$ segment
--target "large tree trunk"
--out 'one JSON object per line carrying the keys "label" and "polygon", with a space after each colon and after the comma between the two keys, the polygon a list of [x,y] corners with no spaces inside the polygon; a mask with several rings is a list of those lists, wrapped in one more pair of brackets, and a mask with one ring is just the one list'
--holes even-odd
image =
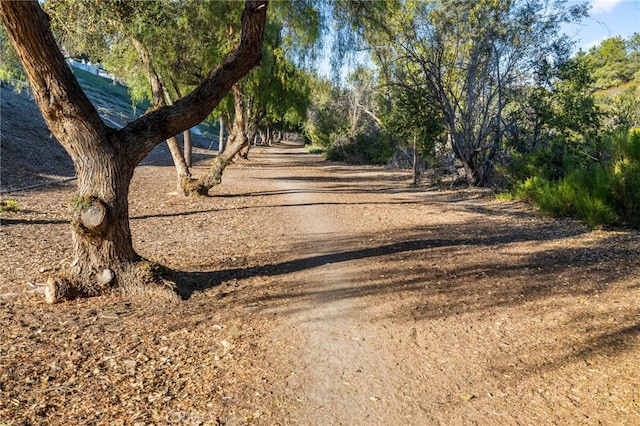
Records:
{"label": "large tree trunk", "polygon": [[75,257],[67,274],[49,278],[45,292],[46,299],[49,303],[81,296],[93,296],[116,291],[122,294],[132,294],[147,293],[175,298],[176,294],[173,283],[164,281],[150,262],[145,261],[137,254],[132,245],[128,214],[128,202],[129,186],[134,169],[123,156],[113,152],[103,152],[89,151],[85,157],[87,162],[75,163],[78,177],[78,194],[73,203],[72,234]]}
{"label": "large tree trunk", "polygon": [[128,215],[128,199],[129,187],[135,166],[160,142],[200,123],[222,99],[231,87],[259,61],[266,17],[267,1],[247,0],[242,19],[242,33],[240,42],[191,94],[172,106],[150,111],[122,129],[116,130],[105,125],[77,82],[57,45],[49,27],[48,17],[40,7],[37,1],[1,1],[0,15],[31,84],[33,95],[51,131],[72,158],[78,177],[78,191],[72,223],[72,232],[75,258],[67,275],[49,278],[47,297],[49,302],[81,296],[91,296],[117,291],[127,294],[150,290],[157,294],[170,294],[175,298],[175,292],[167,292],[164,283],[150,263],[142,261],[133,248]]}

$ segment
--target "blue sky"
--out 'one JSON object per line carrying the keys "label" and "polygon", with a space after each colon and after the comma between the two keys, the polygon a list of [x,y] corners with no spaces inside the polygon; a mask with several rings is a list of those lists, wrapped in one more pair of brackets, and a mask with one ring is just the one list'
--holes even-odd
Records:
{"label": "blue sky", "polygon": [[[611,37],[620,36],[626,39],[635,32],[640,33],[640,0],[592,0],[588,2],[591,6],[589,18],[584,19],[581,25],[569,25],[565,27],[565,32],[573,37],[577,42],[577,48],[581,48],[585,50],[597,45],[604,40]],[[568,4],[576,4],[582,2],[570,0]]]}

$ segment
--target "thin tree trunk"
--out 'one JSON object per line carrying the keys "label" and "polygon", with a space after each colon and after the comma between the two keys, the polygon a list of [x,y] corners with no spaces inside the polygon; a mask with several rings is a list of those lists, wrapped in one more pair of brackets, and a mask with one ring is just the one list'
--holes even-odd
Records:
{"label": "thin tree trunk", "polygon": [[417,140],[416,136],[414,136],[413,141],[413,167],[412,171],[413,185],[417,185],[418,181],[418,165],[417,144]]}
{"label": "thin tree trunk", "polygon": [[[129,36],[133,44],[140,56],[144,72],[151,87],[152,101],[155,108],[165,107],[171,103],[169,94],[159,75],[156,71],[153,65],[148,51],[141,41],[134,36]],[[176,190],[178,194],[187,195],[183,182],[188,181],[192,177],[189,168],[176,137],[172,136],[166,140],[176,171],[177,179]]]}
{"label": "thin tree trunk", "polygon": [[189,128],[183,132],[183,145],[185,162],[188,167],[192,167],[192,162],[193,148],[192,143],[191,132]]}
{"label": "thin tree trunk", "polygon": [[192,176],[181,148],[177,137],[174,136],[167,139],[166,142],[172,157],[177,176],[177,181],[176,190],[179,195],[188,195],[188,192],[185,187],[184,182],[188,182],[192,177]]}
{"label": "thin tree trunk", "polygon": [[218,153],[219,155],[223,153],[225,149],[224,128],[224,121],[221,114],[219,121],[219,128],[220,126],[219,133],[219,140]]}
{"label": "thin tree trunk", "polygon": [[[187,167],[192,167],[192,155],[193,149],[192,145],[191,132],[189,128],[183,132],[183,153],[184,161]],[[172,79],[172,83],[173,87],[178,99],[182,99],[182,93],[178,83]]]}
{"label": "thin tree trunk", "polygon": [[210,189],[221,183],[222,177],[224,170],[232,161],[236,155],[249,145],[249,141],[245,132],[244,111],[244,96],[237,85],[230,88],[234,98],[234,123],[227,140],[227,144],[223,152],[218,155],[213,161],[209,168],[208,172],[201,178],[196,180],[194,178],[185,184],[186,190],[199,195],[207,195]]}

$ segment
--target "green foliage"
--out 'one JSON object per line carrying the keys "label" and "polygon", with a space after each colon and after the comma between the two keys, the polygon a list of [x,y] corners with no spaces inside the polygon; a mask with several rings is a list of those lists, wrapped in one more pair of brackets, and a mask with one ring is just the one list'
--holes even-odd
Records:
{"label": "green foliage", "polygon": [[388,98],[388,105],[382,115],[383,127],[386,133],[400,140],[402,145],[412,145],[414,138],[417,142],[419,155],[423,158],[431,157],[439,137],[443,133],[442,118],[440,114],[427,99],[424,94],[401,87],[391,87]]}
{"label": "green foliage", "polygon": [[[624,224],[640,228],[640,129],[633,129],[628,132],[619,132],[606,136],[593,145],[601,147],[606,152],[602,159],[596,159],[591,156],[576,156],[566,150],[561,158],[563,164],[559,167],[539,167],[546,160],[554,156],[547,151],[546,155],[539,153],[530,157],[529,162],[522,160],[530,175],[514,185],[511,194],[515,197],[530,201],[544,212],[553,216],[574,216],[593,226],[603,225]],[[561,176],[556,176],[558,169],[562,171]]]}
{"label": "green foliage", "polygon": [[552,216],[572,216],[581,219],[586,223],[593,226],[618,223],[618,217],[611,204],[609,176],[598,168],[589,171],[574,169],[563,178],[557,181],[551,181],[541,177],[535,176],[516,186],[513,193],[515,197],[530,201],[544,212]]}
{"label": "green foliage", "polygon": [[616,134],[611,137],[611,142],[613,146],[615,154],[612,166],[613,183],[612,188],[614,203],[617,209],[626,222],[636,227],[640,227],[640,128],[635,128],[630,130],[627,134]]}
{"label": "green foliage", "polygon": [[554,85],[552,97],[554,101],[554,115],[550,124],[567,138],[577,135],[584,137],[589,137],[595,135],[600,127],[600,110],[596,103],[593,93],[591,71],[586,61],[577,58],[568,61],[560,67],[558,75],[559,79]]}
{"label": "green foliage", "polygon": [[2,200],[4,201],[0,201],[0,212],[18,212],[22,211],[22,209],[19,205],[17,201],[13,200]]}
{"label": "green foliage", "polygon": [[[518,88],[533,80],[536,74],[551,74],[570,52],[571,42],[559,32],[563,23],[577,21],[586,15],[586,5],[567,6],[565,1],[549,2],[510,1],[502,2],[490,0],[470,1],[409,1],[390,0],[383,2],[337,2],[337,8],[348,25],[359,30],[353,42],[361,39],[373,52],[373,57],[386,84],[400,89],[385,100],[386,124],[399,139],[407,140],[407,133],[426,143],[422,151],[429,151],[428,145],[436,140],[439,126],[448,132],[454,154],[464,165],[470,184],[486,184],[502,146],[503,136],[509,129],[504,116]],[[566,96],[567,123],[575,123],[567,116],[582,99]],[[568,89],[568,95],[577,93]]]}
{"label": "green foliage", "polygon": [[385,131],[382,121],[376,114],[376,100],[378,95],[374,77],[370,70],[357,69],[349,78],[349,87],[338,87],[328,80],[315,80],[312,85],[312,103],[304,129],[304,136],[307,143],[324,147],[326,151],[326,158],[333,161],[342,161],[355,164],[384,164],[392,157],[397,141],[391,134]]}
{"label": "green foliage", "polygon": [[97,191],[91,194],[79,195],[71,196],[70,203],[70,207],[74,210],[79,212],[89,207],[95,200],[99,198]]}
{"label": "green foliage", "polygon": [[[6,81],[14,84],[17,82],[27,84],[27,79],[20,62],[10,41],[9,37],[3,24],[0,22],[0,81]],[[19,88],[22,84],[18,84]]]}
{"label": "green foliage", "polygon": [[596,88],[601,89],[606,89],[619,86],[632,80],[640,69],[640,64],[638,61],[638,46],[634,41],[634,37],[639,37],[637,33],[628,40],[618,37],[609,38],[589,50],[585,57],[594,70],[595,84]]}
{"label": "green foliage", "polygon": [[332,85],[330,81],[318,79],[312,83],[312,103],[308,113],[308,119],[305,123],[303,133],[306,141],[311,144],[329,148],[334,142],[339,134],[346,133],[346,123],[348,119],[348,115],[344,91],[339,88]]}
{"label": "green foliage", "polygon": [[327,149],[326,158],[332,161],[341,161],[353,164],[383,164],[387,163],[393,154],[394,144],[392,138],[379,131],[373,131],[369,134],[359,133],[354,137],[348,138],[342,137],[337,140]]}
{"label": "green foliage", "polygon": [[320,146],[311,144],[307,144],[306,143],[305,148],[309,153],[314,154],[325,154],[327,150],[325,149],[327,148]]}

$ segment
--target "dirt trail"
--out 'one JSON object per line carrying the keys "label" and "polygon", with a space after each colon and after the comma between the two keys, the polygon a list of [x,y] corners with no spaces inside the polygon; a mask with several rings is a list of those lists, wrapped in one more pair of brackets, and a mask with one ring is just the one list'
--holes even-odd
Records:
{"label": "dirt trail", "polygon": [[[187,300],[170,307],[158,301],[128,300],[113,295],[48,306],[31,291],[53,271],[66,268],[72,259],[67,204],[75,189],[71,183],[10,194],[24,211],[3,214],[0,230],[0,294],[20,295],[0,297],[0,424],[138,424],[447,425],[600,425],[640,424],[640,238],[636,230],[591,230],[573,221],[542,218],[522,204],[497,202],[484,191],[410,187],[408,174],[383,168],[329,163],[292,143],[252,150],[251,159],[226,170],[223,184],[208,198],[181,198],[168,195],[174,188],[174,173],[169,163],[155,162],[137,169],[129,201],[134,246],[142,256],[172,268],[172,278],[186,289]],[[196,174],[213,153],[197,155]]]}
{"label": "dirt trail", "polygon": [[[291,155],[309,161],[303,150],[290,147],[271,151],[270,160],[260,167],[268,176],[279,175],[278,190],[285,194],[285,204],[293,207],[287,211],[283,222],[296,225],[285,238],[298,242],[294,255],[303,262],[303,267],[283,278],[295,288],[293,296],[286,290],[285,303],[265,311],[280,314],[281,325],[272,332],[271,340],[284,349],[274,354],[284,359],[272,359],[272,363],[286,366],[286,392],[298,402],[291,421],[313,424],[449,424],[457,420],[450,411],[437,403],[443,391],[466,397],[458,367],[439,369],[435,378],[431,359],[418,341],[418,333],[415,327],[405,328],[405,316],[418,307],[403,301],[405,294],[413,291],[418,277],[413,270],[422,263],[420,258],[413,259],[409,265],[386,265],[396,259],[388,257],[398,252],[403,259],[412,257],[411,252],[430,247],[421,247],[422,239],[412,246],[411,241],[425,232],[424,224],[436,225],[443,222],[443,203],[424,203],[424,195],[409,188],[407,179],[379,168],[349,169],[339,166],[321,166],[320,176],[305,178],[304,167],[282,169],[282,163],[291,164]],[[437,345],[438,363],[443,364],[442,354],[449,352],[448,332],[430,325],[419,331]],[[465,221],[469,213],[458,209],[458,218],[448,218],[445,222]],[[454,395],[447,405],[461,403]],[[474,208],[479,204],[473,200],[463,200]],[[284,296],[277,293],[270,302]]]}
{"label": "dirt trail", "polygon": [[[353,217],[334,213],[326,206],[349,205],[350,193],[334,194],[325,192],[326,183],[308,182],[283,181],[278,188],[288,194],[287,202],[298,207],[288,212],[292,217],[291,223],[298,223],[296,231],[310,238],[296,255],[303,259],[310,259],[308,269],[293,275],[291,279],[302,284],[302,299],[269,311],[286,315],[285,326],[275,331],[272,339],[293,349],[286,362],[293,368],[286,379],[289,392],[300,400],[304,408],[299,414],[302,421],[309,424],[392,424],[398,421],[405,422],[416,414],[407,400],[412,399],[400,390],[408,384],[405,376],[399,369],[400,354],[394,353],[395,348],[384,343],[393,338],[381,327],[372,323],[370,316],[361,314],[368,304],[359,295],[358,273],[362,272],[357,260],[332,258],[345,251],[344,240],[358,239],[350,221]],[[353,297],[342,297],[345,291],[354,293]]]}
{"label": "dirt trail", "polygon": [[[289,207],[275,219],[287,224],[281,239],[292,242],[290,252],[298,266],[284,271],[260,302],[265,307],[263,313],[277,315],[265,352],[269,364],[284,377],[284,397],[293,405],[289,421],[310,424],[522,424],[557,422],[565,424],[597,423],[604,403],[622,416],[639,419],[638,391],[628,375],[638,377],[633,365],[638,354],[638,268],[631,258],[631,274],[620,280],[606,273],[600,257],[610,235],[591,232],[572,222],[543,221],[520,206],[500,204],[480,194],[418,191],[408,186],[407,177],[378,168],[351,168],[335,165],[309,164],[309,156],[300,148],[289,146],[271,149],[253,173],[276,182],[282,204]],[[615,305],[612,322],[627,321],[619,330],[604,326],[593,335],[578,334],[595,326],[582,323],[584,305],[597,300],[601,291],[612,292],[624,306]],[[625,373],[605,373],[588,366],[601,362],[613,352]],[[625,395],[602,393],[622,385]],[[582,255],[572,254],[578,245]]]}

